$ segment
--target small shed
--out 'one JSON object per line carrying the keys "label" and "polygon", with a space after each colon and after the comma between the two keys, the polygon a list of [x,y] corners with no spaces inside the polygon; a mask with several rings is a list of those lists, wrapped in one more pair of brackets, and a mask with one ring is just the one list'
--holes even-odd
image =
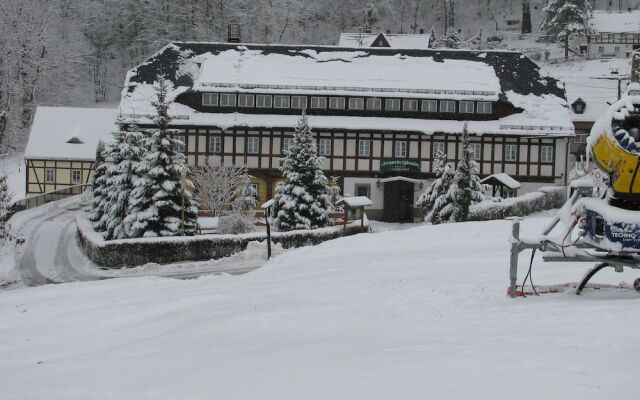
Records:
{"label": "small shed", "polygon": [[344,204],[344,214],[343,223],[345,234],[347,226],[349,211],[353,211],[356,216],[357,216],[359,212],[359,218],[361,222],[361,229],[365,230],[364,229],[364,216],[365,218],[364,208],[373,204],[369,198],[365,196],[356,196],[352,197],[343,197],[337,204]]}
{"label": "small shed", "polygon": [[491,195],[495,197],[497,195],[503,198],[513,197],[517,197],[517,190],[521,187],[521,183],[505,173],[496,173],[498,174],[493,174],[482,179],[480,183],[491,186]]}

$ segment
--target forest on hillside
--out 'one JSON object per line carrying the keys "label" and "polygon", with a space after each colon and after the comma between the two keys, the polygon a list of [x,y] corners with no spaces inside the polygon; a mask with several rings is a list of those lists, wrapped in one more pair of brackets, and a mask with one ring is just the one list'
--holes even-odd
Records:
{"label": "forest on hillside", "polygon": [[[456,28],[465,37],[476,35],[483,29],[486,35],[498,31],[527,31],[530,17],[533,32],[537,31],[538,15],[546,0],[1,0],[0,5],[0,143],[12,150],[19,150],[25,145],[27,132],[37,105],[102,105],[117,102],[121,85],[128,70],[172,40],[226,41],[228,23],[240,23],[243,42],[336,44],[341,32],[356,32],[369,25],[374,31],[390,31],[396,33],[416,33],[422,29],[442,35],[447,26]],[[619,10],[640,8],[640,0],[589,0],[595,8]]]}

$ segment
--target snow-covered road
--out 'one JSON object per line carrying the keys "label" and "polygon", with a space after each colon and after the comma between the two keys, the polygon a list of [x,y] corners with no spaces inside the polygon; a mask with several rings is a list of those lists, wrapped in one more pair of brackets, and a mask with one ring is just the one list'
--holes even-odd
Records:
{"label": "snow-covered road", "polygon": [[[246,251],[225,259],[165,265],[150,264],[138,267],[118,270],[105,270],[92,263],[83,252],[77,241],[76,217],[89,206],[89,201],[80,195],[16,214],[11,221],[12,227],[17,236],[23,237],[25,241],[21,248],[18,265],[21,282],[12,284],[13,287],[22,285],[35,286],[56,283],[99,280],[104,279],[143,276],[150,275],[184,279],[195,278],[202,275],[227,273],[232,274],[246,273],[262,266],[265,262],[266,250],[262,244],[252,244]],[[274,252],[279,253],[283,251],[279,246]]]}

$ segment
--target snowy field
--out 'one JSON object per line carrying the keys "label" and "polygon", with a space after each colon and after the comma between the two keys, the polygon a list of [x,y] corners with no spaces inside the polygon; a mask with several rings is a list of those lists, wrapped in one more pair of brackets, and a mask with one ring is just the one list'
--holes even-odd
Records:
{"label": "snowy field", "polygon": [[[148,277],[50,285],[0,292],[0,391],[2,399],[393,399],[512,399],[520,397],[543,399],[637,399],[637,337],[640,327],[637,315],[640,296],[633,292],[586,292],[579,297],[569,293],[514,300],[507,297],[509,222],[498,221],[429,226],[349,237],[281,254],[263,267],[244,275],[206,277],[191,281]],[[587,265],[546,265],[537,260],[533,279],[537,284],[576,281],[584,274]],[[595,277],[594,282],[631,282],[638,273],[605,271]],[[536,235],[548,218],[525,220],[522,235]],[[522,254],[521,280],[529,254]]]}

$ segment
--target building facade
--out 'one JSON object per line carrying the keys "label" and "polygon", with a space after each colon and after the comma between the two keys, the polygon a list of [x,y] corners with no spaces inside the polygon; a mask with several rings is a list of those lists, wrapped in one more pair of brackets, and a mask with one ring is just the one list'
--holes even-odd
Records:
{"label": "building facade", "polygon": [[461,134],[465,128],[471,135],[473,154],[482,176],[505,172],[522,183],[522,193],[546,185],[566,184],[568,141],[574,135],[564,92],[553,78],[542,77],[535,63],[519,53],[500,52],[372,49],[321,47],[239,45],[216,43],[173,43],[128,73],[120,107],[126,120],[144,127],[152,127],[153,83],[161,70],[173,83],[172,128],[179,129],[189,165],[213,163],[246,165],[254,177],[253,183],[262,202],[270,199],[281,176],[279,169],[281,159],[290,142],[301,113],[305,111],[316,138],[326,175],[335,178],[345,195],[368,196],[374,204],[368,212],[371,218],[393,221],[412,221],[417,212],[413,208],[418,196],[433,177],[434,155],[438,150],[446,152],[451,163],[456,165],[461,155]]}
{"label": "building facade", "polygon": [[111,139],[110,133],[114,131],[117,114],[117,110],[110,109],[60,107],[37,107],[27,146],[25,152],[26,174],[26,193],[27,197],[39,194],[48,193],[75,186],[90,184],[97,145],[100,140],[107,141]]}
{"label": "building facade", "polygon": [[587,35],[587,52],[588,58],[609,58],[613,57],[622,58],[629,58],[633,51],[640,49],[640,10],[636,10],[625,12],[615,12],[595,10],[590,23],[594,33]]}

